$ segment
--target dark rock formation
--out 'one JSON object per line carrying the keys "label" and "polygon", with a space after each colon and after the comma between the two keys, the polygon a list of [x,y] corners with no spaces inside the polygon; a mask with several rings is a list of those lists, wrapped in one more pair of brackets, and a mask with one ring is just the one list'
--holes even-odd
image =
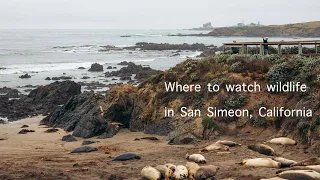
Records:
{"label": "dark rock formation", "polygon": [[26,134],[30,132],[36,132],[33,130],[23,129],[18,133],[21,134]]}
{"label": "dark rock formation", "polygon": [[52,78],[49,77],[45,78],[45,80],[52,80],[50,79]]}
{"label": "dark rock formation", "polygon": [[155,50],[159,51],[168,50],[183,50],[198,51],[202,51],[208,48],[207,47],[207,46],[203,44],[196,43],[191,45],[186,43],[182,44],[173,44],[163,43],[159,44],[155,43],[139,42],[140,43],[136,43],[136,45],[131,47],[126,47],[125,49],[133,50],[137,49],[144,50]]}
{"label": "dark rock formation", "polygon": [[28,74],[23,75],[19,76],[19,78],[24,79],[30,78],[32,77]]}
{"label": "dark rock formation", "polygon": [[[69,80],[73,78],[69,76],[61,76],[59,77],[52,77],[52,80],[58,81],[59,80]],[[47,80],[47,79],[46,78],[46,80]]]}
{"label": "dark rock formation", "polygon": [[0,124],[6,124],[7,122],[1,119],[0,120]]}
{"label": "dark rock formation", "polygon": [[125,61],[123,61],[117,64],[118,65],[126,66],[129,65],[129,62]]}
{"label": "dark rock formation", "polygon": [[[151,67],[144,67],[140,65],[137,65],[131,62],[129,62],[127,67],[124,67],[117,71],[107,72],[105,74],[106,77],[110,77],[115,76],[125,78],[125,77],[129,77],[133,74],[137,74],[136,79],[141,80],[145,79],[151,76],[163,72],[161,71],[156,70],[149,68]],[[128,78],[127,80],[129,80]]]}
{"label": "dark rock formation", "polygon": [[5,87],[1,88],[0,89],[0,94],[3,94],[1,95],[0,96],[1,97],[15,98],[19,98],[21,97],[20,92],[16,89],[9,88]]}
{"label": "dark rock formation", "polygon": [[83,67],[78,67],[78,69],[82,70],[86,68]]}
{"label": "dark rock formation", "polygon": [[95,136],[100,136],[104,138],[111,137],[117,133],[122,126],[128,129],[131,114],[133,107],[133,97],[130,93],[134,88],[128,88],[129,85],[125,85],[122,87],[116,87],[110,90],[106,97],[101,95],[96,94],[87,92],[83,93],[72,98],[62,107],[58,109],[41,121],[49,126],[53,126],[62,128],[67,131],[73,131],[73,135],[77,137],[89,138]]}
{"label": "dark rock formation", "polygon": [[[0,117],[7,117],[11,121],[16,120],[30,116],[33,116],[39,114],[46,114],[54,110],[58,106],[63,104],[68,101],[69,98],[77,94],[81,93],[81,86],[71,81],[66,81],[64,82],[56,82],[45,86],[41,86],[31,91],[28,96],[22,95],[17,95],[18,91],[16,90],[9,90],[14,93],[12,93],[12,97],[8,96],[0,96]],[[8,99],[13,97],[17,97],[21,99]]]}
{"label": "dark rock formation", "polygon": [[99,142],[97,141],[84,140],[82,144],[83,146],[93,144]]}
{"label": "dark rock formation", "polygon": [[28,128],[30,126],[26,125],[24,125],[20,128]]}
{"label": "dark rock formation", "polygon": [[92,64],[90,69],[87,71],[95,72],[99,72],[103,71],[103,66],[97,63],[93,63],[95,64]]}
{"label": "dark rock formation", "polygon": [[112,66],[108,66],[107,69],[113,69],[113,67]]}
{"label": "dark rock formation", "polygon": [[131,80],[131,77],[129,76],[124,76],[119,79],[121,80],[125,80],[123,81]]}
{"label": "dark rock formation", "polygon": [[80,79],[89,79],[91,77],[85,76],[84,76]]}
{"label": "dark rock formation", "polygon": [[67,135],[62,137],[62,141],[69,142],[74,142],[78,140],[73,136],[71,135]]}
{"label": "dark rock formation", "polygon": [[84,146],[77,148],[70,152],[73,153],[86,153],[96,151],[98,151],[98,149],[94,147],[87,146]]}

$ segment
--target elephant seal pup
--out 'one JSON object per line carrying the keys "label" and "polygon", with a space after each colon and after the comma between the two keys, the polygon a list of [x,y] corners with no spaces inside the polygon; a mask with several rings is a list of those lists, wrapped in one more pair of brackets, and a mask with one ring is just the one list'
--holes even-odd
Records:
{"label": "elephant seal pup", "polygon": [[188,176],[188,171],[186,167],[182,165],[178,165],[176,168],[176,169],[172,176],[175,180],[182,180],[187,178]]}
{"label": "elephant seal pup", "polygon": [[141,175],[144,179],[149,180],[160,180],[161,178],[161,173],[156,169],[150,166],[147,166],[143,168],[141,172]]}
{"label": "elephant seal pup", "polygon": [[242,145],[235,142],[226,140],[220,140],[216,142],[216,144],[220,144],[230,147],[240,146]]}
{"label": "elephant seal pup", "polygon": [[176,165],[169,163],[165,164],[166,167],[170,169],[174,172],[176,168]]}
{"label": "elephant seal pup", "polygon": [[261,167],[279,168],[280,168],[281,164],[281,163],[275,161],[270,158],[256,158],[254,159],[249,159],[243,160],[243,161],[238,164],[240,164],[244,166]]}
{"label": "elephant seal pup", "polygon": [[198,169],[194,177],[195,180],[201,180],[211,178],[216,174],[219,169],[219,167],[213,165],[209,165],[207,166],[203,166]]}
{"label": "elephant seal pup", "polygon": [[98,151],[98,149],[94,147],[86,146],[81,146],[83,147],[79,147],[75,149],[72,151],[70,152],[73,153],[88,153],[89,152]]}
{"label": "elephant seal pup", "polygon": [[281,168],[290,167],[294,164],[295,164],[298,162],[291,160],[280,157],[275,157],[271,159],[275,161],[276,161],[280,163],[281,163]]}
{"label": "elephant seal pup", "polygon": [[212,144],[208,146],[201,150],[201,152],[216,151],[220,151],[218,150],[223,151],[229,151],[229,147],[220,143],[216,143]]}
{"label": "elephant seal pup", "polygon": [[187,167],[189,179],[194,179],[194,177],[197,171],[200,167],[199,165],[193,162],[187,162],[186,165],[186,169]]}
{"label": "elephant seal pup", "polygon": [[270,156],[272,156],[276,155],[273,148],[271,148],[271,147],[264,144],[256,144],[254,145],[250,145],[249,144],[248,149],[258,152],[258,153]]}
{"label": "elephant seal pup", "polygon": [[112,161],[123,161],[136,159],[138,160],[142,158],[140,156],[133,153],[124,153],[126,154],[122,154],[114,158]]}
{"label": "elephant seal pup", "polygon": [[165,180],[169,180],[171,177],[173,173],[173,171],[164,165],[159,165],[154,168],[159,171],[161,174],[163,179],[164,178]]}
{"label": "elephant seal pup", "polygon": [[309,159],[308,159],[298,162],[292,166],[307,166],[316,165],[320,165],[320,158],[311,158]]}
{"label": "elephant seal pup", "polygon": [[270,140],[270,141],[267,142],[273,144],[289,145],[295,145],[298,143],[294,140],[286,137],[278,137],[280,138],[275,138]]}
{"label": "elephant seal pup", "polygon": [[319,180],[320,178],[320,173],[316,172],[317,171],[307,170],[289,170],[291,171],[286,171],[279,174],[278,176],[285,179],[296,180]]}
{"label": "elephant seal pup", "polygon": [[191,154],[193,155],[186,154],[186,159],[194,162],[197,163],[201,164],[205,164],[206,162],[206,160],[203,155],[199,154]]}

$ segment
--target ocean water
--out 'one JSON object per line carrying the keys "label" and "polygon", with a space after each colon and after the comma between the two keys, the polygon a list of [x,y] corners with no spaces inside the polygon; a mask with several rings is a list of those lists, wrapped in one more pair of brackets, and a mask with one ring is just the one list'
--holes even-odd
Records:
{"label": "ocean water", "polygon": [[[220,46],[223,42],[242,41],[261,41],[261,38],[229,37],[223,37],[219,38],[211,37],[189,37],[167,36],[174,34],[183,33],[181,34],[208,33],[205,31],[201,32],[197,31],[183,30],[0,30],[0,87],[8,87],[15,88],[27,85],[42,85],[51,83],[53,81],[45,81],[45,77],[53,77],[65,75],[74,77],[73,81],[97,81],[101,82],[108,80],[112,83],[111,78],[104,78],[102,73],[92,73],[85,70],[79,70],[78,67],[82,67],[89,68],[91,64],[96,62],[104,65],[106,73],[106,66],[116,66],[118,69],[122,67],[115,65],[122,61],[131,61],[137,64],[147,65],[155,69],[164,70],[174,66],[189,57],[195,57],[202,52],[191,52],[184,51],[178,56],[172,57],[174,52],[170,51],[133,51],[125,50],[119,51],[115,50],[107,51],[101,51],[105,45],[113,45],[117,47],[123,47],[132,46],[139,42],[168,43],[172,44],[193,43],[201,43]],[[33,77],[29,79],[19,79],[20,75],[28,73]],[[270,38],[270,41],[287,40],[294,40],[285,38]],[[89,80],[82,80],[83,75],[91,77]],[[128,34],[131,37],[120,37]],[[22,92],[25,89],[21,88]]]}

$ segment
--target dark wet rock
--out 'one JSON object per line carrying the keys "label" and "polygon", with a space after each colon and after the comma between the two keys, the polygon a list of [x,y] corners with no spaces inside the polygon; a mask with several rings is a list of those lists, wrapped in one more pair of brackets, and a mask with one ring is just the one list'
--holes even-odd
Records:
{"label": "dark wet rock", "polygon": [[127,47],[124,49],[134,50],[138,49],[143,50],[155,50],[159,51],[168,50],[183,50],[198,51],[202,51],[206,49],[207,49],[207,47],[206,45],[197,43],[193,44],[188,44],[186,43],[182,44],[178,44],[160,43],[161,44],[156,43],[138,42],[140,43],[136,43],[136,45],[131,47]]}
{"label": "dark wet rock", "polygon": [[51,77],[53,78],[51,79],[56,81],[61,79],[58,77]]}
{"label": "dark wet rock", "polygon": [[83,147],[79,147],[75,149],[72,151],[70,152],[73,153],[87,153],[95,151],[98,151],[98,149],[94,147],[86,146],[81,146]]}
{"label": "dark wet rock", "polygon": [[30,132],[36,132],[33,130],[23,129],[18,133],[21,134],[26,134]]}
{"label": "dark wet rock", "polygon": [[83,146],[93,144],[99,142],[97,141],[84,140],[82,144]]}
{"label": "dark wet rock", "polygon": [[81,70],[85,69],[87,69],[83,67],[79,67],[77,68]]}
{"label": "dark wet rock", "polygon": [[90,92],[86,92],[79,95],[73,97],[62,107],[57,109],[52,113],[41,121],[41,123],[47,123],[49,126],[62,128],[69,132],[73,131],[73,135],[77,137],[90,138],[94,136],[98,136],[102,135],[106,137],[111,137],[117,133],[122,126],[125,128],[129,128],[130,120],[131,113],[133,109],[133,96],[128,92],[133,90],[125,87],[130,85],[124,85],[124,87],[115,87],[110,90],[109,91],[106,96],[101,95]]}
{"label": "dark wet rock", "polygon": [[117,69],[117,67],[113,67],[113,69]]}
{"label": "dark wet rock", "polygon": [[13,98],[19,98],[21,97],[20,92],[16,89],[9,88],[5,87],[1,88],[0,89],[0,94],[3,94],[1,95],[0,96],[4,97]]}
{"label": "dark wet rock", "polygon": [[5,70],[7,68],[1,67],[0,66],[0,70]]}
{"label": "dark wet rock", "polygon": [[107,69],[112,69],[112,66],[108,66]]}
{"label": "dark wet rock", "polygon": [[108,87],[109,87],[109,85],[102,83],[101,83],[97,81],[93,81],[91,82],[80,82],[78,83],[82,86],[86,86],[85,89],[90,90],[94,90],[103,88]]}
{"label": "dark wet rock", "polygon": [[60,130],[55,128],[52,128],[48,129],[44,132],[47,133],[54,133],[59,131]]}
{"label": "dark wet rock", "polygon": [[126,66],[129,65],[129,62],[125,61],[123,61],[117,64],[118,65]]}
{"label": "dark wet rock", "polygon": [[113,78],[112,77],[113,82],[114,80],[118,80],[119,79]]}
{"label": "dark wet rock", "polygon": [[24,92],[28,92],[28,93],[32,91],[34,89],[25,89]]}
{"label": "dark wet rock", "polygon": [[181,55],[178,53],[174,54],[170,57],[174,57],[179,56]]}
{"label": "dark wet rock", "polygon": [[107,45],[105,46],[100,46],[99,52],[112,51],[122,51],[123,49],[124,48],[120,48],[112,45]]}
{"label": "dark wet rock", "polygon": [[20,128],[28,128],[30,126],[26,125],[24,125]]}
{"label": "dark wet rock", "polygon": [[62,76],[58,77],[52,77],[52,80],[58,81],[59,80],[69,80],[74,79],[70,76]]}
{"label": "dark wet rock", "polygon": [[46,77],[45,80],[51,80],[51,78],[50,77]]}
{"label": "dark wet rock", "polygon": [[62,137],[62,141],[69,142],[74,142],[78,140],[73,136],[71,135],[67,135]]}
{"label": "dark wet rock", "polygon": [[170,132],[167,137],[168,144],[173,145],[178,145],[187,144],[196,143],[194,142],[198,141],[197,137],[196,137],[191,133],[186,132],[182,132],[178,130],[177,130]]}
{"label": "dark wet rock", "polygon": [[0,120],[0,124],[6,124],[7,122],[1,119]]}
{"label": "dark wet rock", "polygon": [[131,80],[131,77],[129,76],[124,76],[119,79],[121,80],[125,80],[126,81],[127,80]]}
{"label": "dark wet rock", "polygon": [[121,35],[123,36],[119,36],[122,37],[132,37],[129,35]]}
{"label": "dark wet rock", "polygon": [[72,81],[65,81],[61,82],[55,82],[45,86],[41,86],[34,90],[32,90],[24,101],[33,105],[34,109],[38,112],[44,114],[46,114],[50,112],[55,109],[58,105],[61,105],[68,101],[73,96],[81,93],[81,86],[78,84]]}
{"label": "dark wet rock", "polygon": [[93,63],[95,64],[92,64],[90,69],[87,71],[95,72],[99,72],[103,71],[103,66],[97,63]]}
{"label": "dark wet rock", "polygon": [[86,76],[84,76],[80,79],[90,79],[90,77]]}
{"label": "dark wet rock", "polygon": [[126,154],[122,154],[114,158],[112,161],[124,161],[136,159],[138,160],[142,158],[138,155],[134,153],[124,153]]}
{"label": "dark wet rock", "polygon": [[124,67],[117,71],[107,72],[105,74],[106,77],[113,77],[111,76],[124,77],[130,76],[133,74],[137,74],[135,78],[140,80],[145,79],[151,76],[163,72],[161,71],[156,70],[149,68],[151,67],[144,67],[140,65],[137,65],[131,62],[129,62],[127,67]]}
{"label": "dark wet rock", "polygon": [[30,78],[32,77],[28,74],[23,75],[19,76],[19,78],[24,79]]}
{"label": "dark wet rock", "polygon": [[144,137],[140,139],[149,140],[157,141],[160,140],[156,137]]}

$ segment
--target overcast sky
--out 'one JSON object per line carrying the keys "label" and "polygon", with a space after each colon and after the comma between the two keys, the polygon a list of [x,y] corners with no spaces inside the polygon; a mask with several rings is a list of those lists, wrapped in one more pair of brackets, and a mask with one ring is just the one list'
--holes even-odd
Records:
{"label": "overcast sky", "polygon": [[217,0],[119,0],[0,0],[0,29],[94,29],[174,29],[198,27],[207,22],[212,22],[213,26],[227,26],[236,24],[243,21],[247,23],[260,21],[263,24],[280,24],[320,20],[320,0]]}

